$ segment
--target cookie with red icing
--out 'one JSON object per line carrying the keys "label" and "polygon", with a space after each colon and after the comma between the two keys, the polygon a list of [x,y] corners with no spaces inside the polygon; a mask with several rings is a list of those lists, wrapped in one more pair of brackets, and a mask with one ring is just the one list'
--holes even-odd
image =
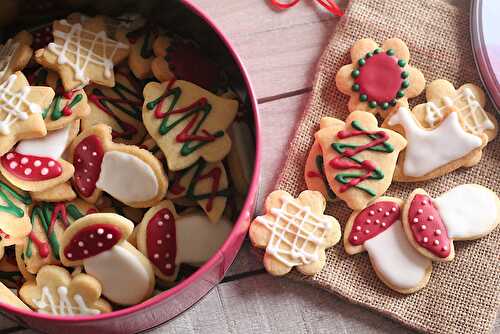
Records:
{"label": "cookie with red icing", "polygon": [[379,114],[384,118],[391,112],[402,106],[408,107],[408,99],[418,96],[423,90],[425,86],[425,79],[421,71],[409,65],[410,55],[409,49],[403,41],[397,38],[385,40],[381,45],[369,38],[357,40],[351,49],[351,64],[343,66],[336,75],[335,81],[338,89],[343,93],[350,96],[348,105],[349,111],[361,110]]}
{"label": "cookie with red icing", "polygon": [[12,183],[23,190],[32,191],[44,191],[55,187],[66,182],[73,176],[74,170],[73,165],[62,158],[63,153],[67,147],[76,136],[79,130],[79,121],[77,120],[61,129],[49,132],[46,136],[40,138],[21,140],[13,150],[0,157],[0,172]]}
{"label": "cookie with red icing", "polygon": [[453,188],[434,199],[423,190],[419,188],[413,191],[406,202],[403,212],[403,225],[409,241],[418,252],[434,261],[450,261],[454,259],[455,255],[454,240],[472,240],[480,238],[488,234],[500,224],[500,201],[497,194],[489,189],[475,184],[464,184]]}
{"label": "cookie with red icing", "polygon": [[81,198],[91,203],[95,203],[103,190],[116,199],[130,206],[139,208],[152,206],[159,202],[165,195],[168,187],[168,181],[161,164],[150,152],[133,145],[117,144],[112,141],[112,129],[107,125],[99,124],[82,132],[73,142],[68,153],[68,157],[75,167],[75,172],[73,178],[73,185]]}
{"label": "cookie with red icing", "polygon": [[2,176],[0,176],[0,198],[2,198],[2,203],[0,203],[0,234],[1,238],[0,243],[0,247],[21,243],[24,238],[31,232],[31,226],[28,211],[28,206],[32,204],[32,200],[28,193],[21,190],[10,183]]}
{"label": "cookie with red icing", "polygon": [[96,278],[102,284],[102,294],[112,302],[122,305],[136,305],[151,296],[155,283],[154,271],[148,259],[140,252],[126,241],[132,232],[134,225],[131,221],[121,216],[111,213],[96,213],[82,217],[70,225],[63,233],[59,250],[60,261],[66,266],[83,266],[87,274]]}
{"label": "cookie with red icing", "polygon": [[330,189],[353,210],[359,210],[365,207],[370,202],[382,195],[390,186],[399,153],[406,145],[406,139],[396,132],[388,129],[379,127],[376,117],[370,113],[362,111],[354,111],[349,114],[345,122],[338,120],[330,126],[319,130],[314,137],[321,147],[324,170]]}
{"label": "cookie with red icing", "polygon": [[226,218],[222,218],[217,224],[212,224],[205,215],[197,210],[178,215],[172,202],[165,200],[147,211],[137,231],[137,242],[138,248],[152,263],[158,278],[167,282],[175,281],[181,263],[200,266],[211,258],[222,245],[232,230],[232,225]]}
{"label": "cookie with red icing", "polygon": [[404,294],[413,293],[423,288],[428,283],[432,270],[432,262],[415,250],[407,239],[401,220],[401,213],[404,201],[398,198],[382,196],[361,210],[354,211],[349,218],[346,225],[343,238],[345,251],[351,255],[367,252],[375,272],[382,282],[392,289]]}

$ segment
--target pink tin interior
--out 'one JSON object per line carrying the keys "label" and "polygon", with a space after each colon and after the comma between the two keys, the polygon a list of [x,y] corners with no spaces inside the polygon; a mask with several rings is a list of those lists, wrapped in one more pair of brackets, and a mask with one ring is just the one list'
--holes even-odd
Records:
{"label": "pink tin interior", "polygon": [[216,254],[193,274],[174,287],[140,304],[110,313],[96,316],[66,317],[49,316],[33,312],[28,312],[0,302],[0,312],[8,318],[24,326],[33,328],[45,333],[134,333],[144,331],[164,323],[186,310],[199,300],[215,286],[221,280],[237,254],[246,235],[254,208],[258,187],[261,154],[260,127],[256,100],[249,77],[237,53],[225,35],[209,17],[198,7],[189,0],[180,0],[181,5],[192,13],[193,18],[203,22],[207,30],[212,30],[215,36],[220,40],[223,52],[230,56],[238,70],[248,95],[249,111],[252,115],[255,143],[255,159],[252,179],[244,205],[236,220],[231,234]]}

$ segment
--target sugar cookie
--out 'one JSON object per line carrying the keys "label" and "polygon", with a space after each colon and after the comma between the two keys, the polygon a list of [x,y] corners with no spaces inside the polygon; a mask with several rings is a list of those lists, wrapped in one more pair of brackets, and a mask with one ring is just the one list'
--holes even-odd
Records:
{"label": "sugar cookie", "polygon": [[2,45],[0,45],[0,83],[8,79],[12,74],[25,68],[29,62],[34,51],[30,47],[32,40],[31,34],[25,31],[21,31]]}

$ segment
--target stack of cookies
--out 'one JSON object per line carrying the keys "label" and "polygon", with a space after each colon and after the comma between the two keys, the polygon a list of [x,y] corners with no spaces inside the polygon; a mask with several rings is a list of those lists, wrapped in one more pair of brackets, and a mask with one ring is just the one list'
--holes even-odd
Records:
{"label": "stack of cookies", "polygon": [[[336,87],[350,98],[346,108],[349,113],[345,120],[328,117],[321,119],[314,143],[305,162],[304,178],[307,189],[297,199],[280,190],[270,194],[266,202],[266,214],[255,219],[250,228],[250,237],[256,247],[265,248],[264,265],[271,274],[282,275],[290,271],[293,266],[303,273],[310,275],[318,273],[325,264],[325,249],[340,241],[340,227],[335,218],[323,215],[328,200],[335,206],[342,200],[353,211],[348,221],[344,222],[344,251],[349,254],[367,252],[376,274],[387,286],[401,293],[412,293],[424,288],[431,278],[432,261],[448,262],[455,258],[454,241],[477,239],[489,234],[500,222],[500,202],[496,192],[476,184],[459,185],[436,198],[431,198],[424,189],[417,188],[406,199],[383,196],[393,182],[419,182],[445,176],[462,167],[471,167],[480,163],[482,151],[498,133],[498,124],[494,116],[484,110],[486,99],[484,92],[477,85],[465,84],[457,89],[448,81],[440,79],[427,84],[423,75],[419,70],[409,65],[410,53],[404,42],[396,38],[387,40],[381,45],[370,39],[359,40],[351,49],[352,64],[342,66],[336,76]],[[425,88],[427,101],[410,110],[408,100],[421,94]]]}
{"label": "stack of cookies", "polygon": [[[232,230],[231,220],[237,214],[246,193],[252,171],[251,132],[242,119],[244,105],[239,94],[229,86],[218,63],[208,57],[196,43],[171,33],[135,14],[113,18],[102,16],[91,17],[75,13],[29,32],[23,30],[0,47],[0,251],[3,257],[0,266],[5,285],[0,285],[3,301],[38,312],[56,315],[93,315],[140,303],[159,291],[167,289],[208,260],[220,247]],[[17,289],[17,295],[7,288]]]}

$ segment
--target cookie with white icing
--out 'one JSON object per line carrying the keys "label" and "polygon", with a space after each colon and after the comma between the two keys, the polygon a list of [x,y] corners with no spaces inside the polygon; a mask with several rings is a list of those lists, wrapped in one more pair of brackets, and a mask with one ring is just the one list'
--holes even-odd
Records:
{"label": "cookie with white icing", "polygon": [[432,261],[428,259],[415,250],[407,239],[401,220],[401,212],[404,201],[398,198],[388,197],[383,196],[370,204],[362,210],[353,212],[346,224],[343,241],[345,250],[348,254],[353,255],[366,251],[375,272],[382,282],[395,291],[405,294],[413,293],[425,287],[430,278],[432,270]]}
{"label": "cookie with white icing", "polygon": [[407,108],[402,107],[389,115],[384,122],[382,126],[390,128],[404,135],[408,143],[406,149],[400,154],[394,175],[394,180],[402,182],[414,182],[432,179],[444,175],[461,167],[470,167],[480,162],[482,151],[488,141],[488,137],[486,133],[473,134],[466,131],[461,123],[458,111],[450,112],[439,124],[432,128],[426,128],[422,126],[416,116]]}
{"label": "cookie with white icing", "polygon": [[64,268],[52,265],[45,265],[38,273],[36,277],[36,281],[27,281],[19,290],[19,294],[22,300],[36,312],[53,315],[66,316],[76,316],[80,315],[91,316],[111,312],[113,307],[105,300],[100,298],[102,289],[100,283],[93,277],[87,274],[80,273],[73,276]]}
{"label": "cookie with white icing", "polygon": [[5,81],[6,79],[17,71],[23,70],[28,64],[34,51],[30,47],[32,40],[31,34],[26,31],[21,31],[12,38],[8,40],[2,45],[0,45],[0,83]]}
{"label": "cookie with white icing", "polygon": [[326,259],[325,250],[339,242],[341,235],[340,226],[337,220],[332,216],[324,215],[326,201],[320,192],[307,190],[302,192],[297,198],[282,190],[277,190],[269,194],[265,203],[265,214],[257,217],[251,223],[249,233],[250,239],[254,247],[265,249],[263,262],[266,269],[270,274],[278,276],[287,274],[295,266],[300,272],[306,275],[313,275],[319,272],[324,267]]}
{"label": "cookie with white icing", "polygon": [[112,141],[112,128],[106,125],[99,124],[82,132],[73,142],[68,153],[68,157],[75,167],[73,182],[76,190],[83,199],[94,204],[98,199],[101,192],[104,191],[116,199],[132,207],[143,208],[154,205],[164,198],[168,187],[168,181],[161,164],[155,156],[148,151],[132,145],[117,144]]}
{"label": "cookie with white icing", "polygon": [[223,244],[232,230],[232,224],[224,217],[216,224],[211,223],[205,215],[198,210],[178,215],[171,201],[165,200],[148,210],[137,230],[137,242],[138,248],[152,263],[158,278],[167,282],[175,281],[181,264],[188,264],[196,266],[200,266],[211,258]]}
{"label": "cookie with white icing", "polygon": [[69,226],[65,231],[61,239],[60,251],[59,255],[62,263],[66,266],[83,266],[86,272],[97,279],[102,284],[102,294],[112,302],[122,305],[136,305],[151,296],[155,283],[154,271],[148,259],[139,251],[126,241],[132,232],[134,225],[131,221],[121,216],[111,213],[96,213],[82,217]]}
{"label": "cookie with white icing", "polygon": [[415,189],[406,202],[402,215],[403,226],[409,241],[415,249],[423,255],[435,261],[451,261],[455,256],[454,241],[463,240],[472,240],[480,238],[488,234],[500,224],[500,201],[497,194],[491,190],[482,186],[474,184],[464,184],[453,188],[433,200],[423,189]]}
{"label": "cookie with white icing", "polygon": [[0,158],[0,171],[9,181],[21,189],[28,191],[44,191],[53,188],[66,182],[73,176],[74,170],[73,165],[62,158],[62,156],[67,147],[76,136],[79,130],[79,120],[76,120],[61,129],[49,132],[46,136],[40,138],[28,139],[20,141],[14,149]]}

